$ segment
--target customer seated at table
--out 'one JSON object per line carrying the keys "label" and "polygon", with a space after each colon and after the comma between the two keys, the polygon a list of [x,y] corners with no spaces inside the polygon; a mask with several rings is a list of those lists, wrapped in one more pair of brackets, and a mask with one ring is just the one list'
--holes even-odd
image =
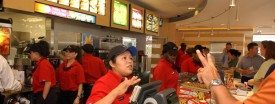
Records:
{"label": "customer seated at table", "polygon": [[267,71],[271,66],[271,65],[275,63],[275,43],[272,41],[262,41],[260,47],[260,52],[263,57],[265,57],[265,61],[264,62],[260,67],[258,71],[255,75],[253,79],[249,80],[248,83],[249,85],[253,85],[254,87],[253,86],[253,91],[256,92],[258,90],[259,86],[263,80]]}
{"label": "customer seated at table", "polygon": [[194,74],[197,74],[197,71],[202,65],[196,53],[196,51],[197,49],[201,51],[202,53],[202,48],[197,47],[196,49],[195,47],[193,51],[192,49],[192,54],[191,58],[188,59],[182,62],[181,67],[181,73],[186,72]]}

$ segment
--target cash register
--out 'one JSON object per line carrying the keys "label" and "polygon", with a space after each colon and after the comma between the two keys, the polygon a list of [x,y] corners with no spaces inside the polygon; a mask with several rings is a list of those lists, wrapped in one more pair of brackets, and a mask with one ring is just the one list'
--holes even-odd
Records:
{"label": "cash register", "polygon": [[140,85],[135,86],[135,87],[132,94],[130,98],[130,104],[179,104],[179,102],[177,94],[175,90],[176,89],[171,88],[163,90],[164,91],[158,92],[158,91],[161,85],[162,81],[158,80],[160,81],[157,81],[149,83],[139,86]]}

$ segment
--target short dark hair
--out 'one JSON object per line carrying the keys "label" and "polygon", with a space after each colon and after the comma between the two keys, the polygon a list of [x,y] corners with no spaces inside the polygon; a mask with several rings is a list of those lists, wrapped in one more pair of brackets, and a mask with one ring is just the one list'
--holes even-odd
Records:
{"label": "short dark hair", "polygon": [[263,47],[265,50],[265,57],[264,55],[265,59],[265,60],[274,59],[275,59],[275,50],[274,46],[275,48],[275,43],[272,41],[262,41],[261,43]]}
{"label": "short dark hair", "polygon": [[186,46],[188,46],[184,43],[181,43],[181,48],[184,52],[186,50]]}
{"label": "short dark hair", "polygon": [[258,44],[254,42],[252,42],[247,45],[248,51],[254,47],[254,46],[258,46]]}
{"label": "short dark hair", "polygon": [[30,45],[30,50],[29,48],[28,52],[32,52],[30,51],[34,52],[38,52],[40,56],[45,57],[47,57],[50,53],[50,47],[47,41],[41,40],[38,42]]}
{"label": "short dark hair", "polygon": [[225,44],[228,45],[232,46],[232,43],[228,42]]}
{"label": "short dark hair", "polygon": [[239,51],[234,49],[230,49],[228,52],[232,55],[236,57],[239,57],[241,55],[241,51],[240,53]]}

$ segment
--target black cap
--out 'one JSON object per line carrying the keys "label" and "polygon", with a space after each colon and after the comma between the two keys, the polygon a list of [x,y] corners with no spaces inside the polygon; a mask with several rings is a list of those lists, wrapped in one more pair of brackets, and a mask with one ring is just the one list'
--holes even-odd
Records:
{"label": "black cap", "polygon": [[110,60],[115,56],[117,56],[121,54],[126,51],[129,51],[133,57],[137,54],[137,48],[133,46],[128,46],[130,47],[123,45],[119,45],[114,47],[109,51],[108,56],[108,60]]}
{"label": "black cap", "polygon": [[89,44],[86,44],[81,47],[86,53],[92,54],[94,49],[93,45]]}
{"label": "black cap", "polygon": [[67,47],[62,50],[64,51],[74,52],[78,53],[79,51],[79,47],[75,45],[71,45],[67,46]]}
{"label": "black cap", "polygon": [[162,54],[166,53],[167,52],[173,52],[171,53],[176,54],[178,50],[178,47],[176,46],[177,45],[172,42],[167,42],[167,43],[163,45],[163,49]]}

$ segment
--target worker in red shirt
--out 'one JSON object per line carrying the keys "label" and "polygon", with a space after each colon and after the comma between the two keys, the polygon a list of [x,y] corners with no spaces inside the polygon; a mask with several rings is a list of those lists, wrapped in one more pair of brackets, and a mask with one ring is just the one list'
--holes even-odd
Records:
{"label": "worker in red shirt", "polygon": [[30,52],[30,58],[31,60],[36,62],[35,67],[32,78],[33,79],[32,88],[33,86],[34,99],[34,103],[37,104],[57,104],[57,98],[55,89],[56,81],[55,72],[53,67],[46,58],[50,53],[49,49],[50,50],[48,42],[42,40],[37,43],[30,45],[29,50],[26,51],[29,52]]}
{"label": "worker in red shirt", "polygon": [[132,46],[128,47],[124,45],[120,45],[112,48],[109,53],[108,56],[109,67],[112,69],[108,71],[106,75],[97,80],[94,86],[90,96],[87,101],[86,104],[128,104],[131,96],[132,90],[128,90],[129,86],[132,86],[139,82],[140,80],[137,76],[133,76],[133,77],[130,76],[132,73],[134,65],[133,61],[133,57],[137,54],[137,50],[136,48]]}
{"label": "worker in red shirt", "polygon": [[83,85],[84,96],[83,97],[83,101],[86,103],[87,100],[90,95],[92,88],[96,80],[97,80],[101,77],[107,73],[107,68],[106,70],[105,65],[101,59],[92,55],[94,48],[91,44],[86,44],[81,47],[82,49],[83,56],[82,59],[82,64],[85,76],[85,81]]}
{"label": "worker in red shirt", "polygon": [[181,64],[184,59],[181,58],[185,58],[181,56],[186,55],[185,51],[186,49],[186,44],[185,43],[181,43],[181,47],[178,51],[176,58],[176,65],[179,69],[181,66]]}
{"label": "worker in red shirt", "polygon": [[198,47],[194,48],[190,48],[190,49],[192,53],[191,52],[192,57],[187,59],[186,60],[182,62],[181,67],[181,73],[186,72],[194,74],[197,74],[197,71],[202,65],[196,53],[196,51],[197,49],[201,51],[202,51],[202,47]]}
{"label": "worker in red shirt", "polygon": [[59,67],[56,73],[57,79],[57,80],[59,83],[60,91],[59,98],[59,102],[62,104],[79,104],[80,99],[82,91],[82,85],[85,81],[84,72],[81,64],[81,51],[80,47],[73,45],[69,45],[62,51],[65,51],[65,56],[67,60],[68,61],[64,61]]}
{"label": "worker in red shirt", "polygon": [[178,73],[176,68],[175,61],[177,53],[178,48],[177,47],[174,43],[170,42],[169,42],[165,44],[164,43],[162,53],[162,57],[155,68],[154,67],[153,74],[153,81],[160,80],[162,81],[162,84],[159,90],[160,91],[164,90],[168,88],[174,88],[176,90],[178,79]]}

